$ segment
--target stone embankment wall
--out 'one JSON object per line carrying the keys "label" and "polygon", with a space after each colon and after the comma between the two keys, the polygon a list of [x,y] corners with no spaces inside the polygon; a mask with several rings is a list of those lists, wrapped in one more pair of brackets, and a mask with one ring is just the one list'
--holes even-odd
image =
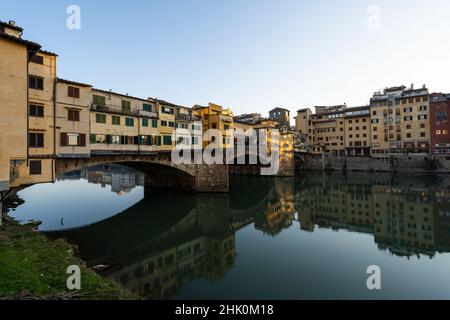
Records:
{"label": "stone embankment wall", "polygon": [[393,155],[390,157],[377,158],[367,157],[342,157],[304,154],[296,158],[296,169],[299,171],[355,171],[378,172],[433,173],[450,173],[450,159],[442,158],[431,158],[427,155],[423,154],[407,155]]}

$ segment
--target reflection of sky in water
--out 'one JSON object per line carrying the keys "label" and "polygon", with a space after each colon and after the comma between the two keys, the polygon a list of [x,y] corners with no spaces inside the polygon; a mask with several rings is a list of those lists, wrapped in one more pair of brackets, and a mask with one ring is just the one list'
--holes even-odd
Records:
{"label": "reflection of sky in water", "polygon": [[[143,187],[137,186],[128,193],[121,193],[120,195],[111,191],[111,186],[107,185],[103,188],[98,184],[93,184],[84,179],[82,180],[69,180],[57,181],[53,184],[51,183],[34,185],[23,190],[17,194],[26,201],[15,210],[8,213],[13,217],[19,221],[26,222],[31,219],[38,220],[43,222],[39,229],[43,231],[78,227],[84,225],[94,223],[119,213],[141,200],[144,194]],[[60,224],[63,217],[63,226]]]}

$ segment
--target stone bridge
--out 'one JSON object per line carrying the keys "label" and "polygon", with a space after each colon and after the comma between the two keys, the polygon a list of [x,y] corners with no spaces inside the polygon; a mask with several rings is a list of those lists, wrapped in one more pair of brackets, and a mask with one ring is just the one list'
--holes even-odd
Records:
{"label": "stone bridge", "polygon": [[92,166],[113,163],[121,164],[138,170],[146,174],[146,187],[152,187],[178,189],[187,191],[204,192],[228,192],[229,188],[229,173],[227,165],[215,164],[211,165],[201,164],[176,164],[171,161],[171,152],[158,152],[153,154],[139,155],[129,155],[125,154],[111,155],[93,155],[89,158],[82,159],[60,158],[55,161],[55,167],[56,175],[60,175]]}

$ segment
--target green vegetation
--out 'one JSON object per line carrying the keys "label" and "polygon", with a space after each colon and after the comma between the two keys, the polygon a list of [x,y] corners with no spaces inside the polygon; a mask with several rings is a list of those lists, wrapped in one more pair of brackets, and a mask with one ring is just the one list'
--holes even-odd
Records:
{"label": "green vegetation", "polygon": [[[13,221],[7,220],[0,228],[0,299],[131,299],[136,298],[123,289],[112,280],[104,279],[88,268],[78,259],[74,255],[73,248],[64,240],[50,241],[44,235],[34,231],[32,226],[22,226]],[[71,265],[79,265],[81,269],[81,290],[75,291],[68,290],[66,284],[67,279],[70,275],[66,273],[67,267]]]}

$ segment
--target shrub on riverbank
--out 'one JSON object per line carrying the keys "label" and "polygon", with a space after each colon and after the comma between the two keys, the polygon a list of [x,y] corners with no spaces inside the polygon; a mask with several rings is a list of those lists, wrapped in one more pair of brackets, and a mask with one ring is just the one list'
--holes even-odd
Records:
{"label": "shrub on riverbank", "polygon": [[[50,241],[44,235],[37,232],[30,226],[22,226],[13,221],[7,220],[0,228],[0,299],[129,299],[134,297],[112,281],[101,277],[91,270],[85,267],[82,262],[74,256],[73,249],[68,243],[62,240]],[[81,270],[81,290],[75,291],[68,290],[66,282],[70,274],[65,273],[69,265],[79,265]]]}

